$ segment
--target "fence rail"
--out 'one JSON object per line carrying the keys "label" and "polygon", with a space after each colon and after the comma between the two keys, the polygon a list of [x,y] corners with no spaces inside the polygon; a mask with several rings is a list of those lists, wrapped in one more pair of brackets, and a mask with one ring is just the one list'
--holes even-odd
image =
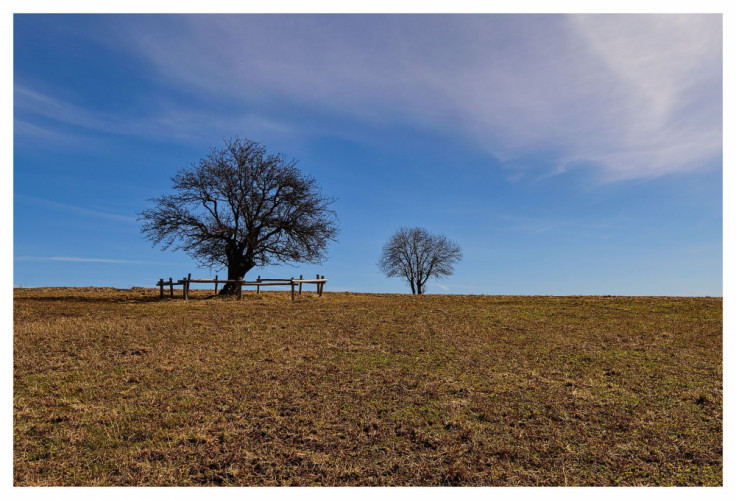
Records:
{"label": "fence rail", "polygon": [[174,298],[174,286],[182,286],[183,296],[183,300],[188,300],[190,285],[193,283],[209,283],[214,284],[214,292],[218,293],[218,285],[221,283],[231,283],[237,285],[237,289],[236,294],[239,301],[242,297],[242,290],[243,286],[255,286],[257,295],[260,293],[260,288],[264,286],[291,286],[291,298],[293,302],[298,289],[298,295],[302,295],[302,284],[317,284],[317,294],[322,297],[324,285],[327,281],[324,276],[317,275],[315,279],[304,279],[302,274],[298,279],[293,277],[289,278],[261,278],[259,275],[255,281],[219,279],[217,275],[212,279],[193,279],[189,273],[188,276],[176,281],[170,277],[167,282],[162,278],[157,282],[156,286],[160,288],[160,298],[164,298],[164,286],[169,288],[170,297]]}

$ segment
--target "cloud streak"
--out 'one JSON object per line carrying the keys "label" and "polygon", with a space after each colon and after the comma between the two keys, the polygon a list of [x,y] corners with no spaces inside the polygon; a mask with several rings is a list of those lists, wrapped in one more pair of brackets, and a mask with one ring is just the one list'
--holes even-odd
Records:
{"label": "cloud streak", "polygon": [[118,222],[133,223],[137,222],[136,217],[122,215],[100,210],[90,209],[39,198],[16,193],[13,198],[26,203],[39,204],[52,208],[56,210],[61,210],[83,216],[106,219]]}
{"label": "cloud streak", "polygon": [[88,109],[51,95],[22,85],[14,85],[14,105],[15,109],[14,132],[16,139],[32,139],[36,148],[39,141],[49,141],[56,146],[73,140],[75,147],[88,146],[70,127],[94,132],[168,140],[188,141],[207,135],[231,136],[232,130],[242,128],[290,132],[289,125],[251,113],[215,113],[201,109],[194,109],[169,103],[160,105],[143,116],[115,115]]}

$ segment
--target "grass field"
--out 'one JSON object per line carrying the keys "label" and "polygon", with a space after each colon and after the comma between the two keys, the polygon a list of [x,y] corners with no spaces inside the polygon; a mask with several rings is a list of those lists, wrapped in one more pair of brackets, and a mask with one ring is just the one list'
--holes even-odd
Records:
{"label": "grass field", "polygon": [[192,301],[158,299],[158,290],[68,289],[16,289],[14,293],[14,485],[722,485],[722,299],[705,298],[430,296],[334,293],[304,295],[292,304],[288,292],[245,293],[242,301],[209,299],[209,292],[193,291]]}

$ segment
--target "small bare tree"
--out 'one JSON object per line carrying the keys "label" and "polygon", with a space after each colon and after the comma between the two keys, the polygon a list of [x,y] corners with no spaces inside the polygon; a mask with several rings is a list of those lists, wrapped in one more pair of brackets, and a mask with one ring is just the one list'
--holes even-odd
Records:
{"label": "small bare tree", "polygon": [[[296,167],[296,160],[286,161],[278,154],[268,154],[264,146],[254,141],[236,138],[227,141],[222,149],[212,149],[210,154],[188,168],[182,169],[172,178],[174,193],[155,198],[153,207],[140,213],[143,234],[155,244],[161,244],[164,250],[174,245],[174,250],[182,249],[205,267],[226,267],[228,280],[242,279],[251,268],[277,262],[304,262],[317,263],[324,260],[327,243],[335,238],[338,231],[335,212],[329,208],[334,199],[323,196],[314,179],[304,175]],[[229,282],[220,293],[233,294],[237,288]]]}
{"label": "small bare tree", "polygon": [[424,294],[427,281],[431,278],[439,279],[452,274],[454,265],[462,259],[462,252],[459,245],[451,241],[444,235],[433,234],[422,228],[401,228],[393,234],[383,248],[381,257],[378,263],[380,270],[388,277],[401,277],[407,280],[411,288],[413,294]]}

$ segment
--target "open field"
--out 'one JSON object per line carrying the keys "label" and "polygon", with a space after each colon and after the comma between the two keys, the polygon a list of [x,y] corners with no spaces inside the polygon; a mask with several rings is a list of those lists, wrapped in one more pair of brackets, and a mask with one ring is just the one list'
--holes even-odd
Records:
{"label": "open field", "polygon": [[14,303],[14,484],[19,485],[722,485],[722,299],[696,298],[429,296],[329,293],[317,298],[312,292],[291,303],[289,292],[245,293],[242,301],[207,298],[210,292],[192,290],[192,301],[158,299],[158,290],[67,289],[16,289]]}

